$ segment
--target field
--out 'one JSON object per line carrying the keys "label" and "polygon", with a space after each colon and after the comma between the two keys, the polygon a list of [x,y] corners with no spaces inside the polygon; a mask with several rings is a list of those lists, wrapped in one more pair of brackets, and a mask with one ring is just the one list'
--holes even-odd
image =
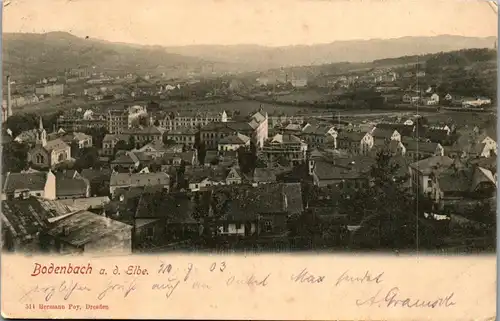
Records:
{"label": "field", "polygon": [[289,103],[296,102],[308,102],[312,103],[316,101],[326,101],[331,99],[329,96],[312,90],[309,90],[305,91],[299,91],[291,93],[286,95],[278,96],[276,98],[277,101],[282,102],[291,102]]}

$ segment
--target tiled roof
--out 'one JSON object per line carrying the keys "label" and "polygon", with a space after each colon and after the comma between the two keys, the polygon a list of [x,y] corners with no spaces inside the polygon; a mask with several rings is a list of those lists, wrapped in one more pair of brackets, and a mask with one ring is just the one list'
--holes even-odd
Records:
{"label": "tiled roof", "polygon": [[201,217],[207,216],[209,211],[210,198],[211,192],[202,192],[193,194],[189,193],[170,193],[156,192],[154,193],[146,193],[142,194],[135,213],[135,218],[165,218],[168,223],[195,223],[199,221],[195,218],[196,213]]}
{"label": "tiled roof", "polygon": [[87,179],[91,182],[95,182],[104,181],[107,180],[108,182],[111,174],[111,170],[107,169],[83,169],[81,173],[81,176]]}
{"label": "tiled roof", "polygon": [[294,135],[288,134],[277,134],[271,139],[270,143],[272,144],[276,143],[283,144],[298,144],[302,143],[302,140],[298,137]]}
{"label": "tiled roof", "polygon": [[389,138],[391,138],[394,132],[395,131],[391,129],[387,129],[379,128],[378,127],[372,132],[372,136],[375,138],[391,139]]}
{"label": "tiled roof", "polygon": [[439,144],[434,142],[423,142],[415,140],[409,140],[404,142],[404,146],[406,147],[407,151],[414,151],[419,152],[419,151],[427,153],[435,153],[436,150]]}
{"label": "tiled roof", "polygon": [[408,125],[397,123],[380,123],[376,125],[376,129],[381,129],[385,130],[390,131],[392,136],[392,132],[397,131],[403,136],[411,136],[413,135],[415,130],[415,126],[413,125]]}
{"label": "tiled roof", "polygon": [[311,126],[307,126],[303,131],[304,134],[321,135],[325,135],[334,127],[330,125],[309,125]]}
{"label": "tiled roof", "polygon": [[81,132],[74,132],[72,133],[66,134],[60,138],[67,143],[71,143],[73,141],[80,141],[89,139],[93,138],[91,136]]}
{"label": "tiled roof", "polygon": [[105,236],[119,232],[127,229],[132,230],[131,226],[109,218],[86,211],[81,211],[59,220],[55,222],[47,233],[64,241],[75,246],[80,246],[99,240]]}
{"label": "tiled roof", "polygon": [[411,167],[421,172],[425,175],[428,175],[433,172],[440,172],[447,169],[448,167],[452,165],[454,161],[450,158],[446,156],[433,156],[410,164],[410,168]]}
{"label": "tiled roof", "polygon": [[253,177],[253,181],[257,183],[272,183],[276,182],[277,178],[276,177],[277,173],[280,173],[284,171],[282,169],[268,168],[255,168]]}
{"label": "tiled roof", "polygon": [[7,173],[7,174],[4,180],[4,184],[3,189],[4,193],[9,193],[21,190],[44,190],[47,178],[47,172],[33,172],[29,173]]}
{"label": "tiled roof", "polygon": [[358,157],[354,158],[336,159],[332,161],[316,161],[314,171],[318,179],[329,180],[356,179],[362,177],[369,172],[372,167],[376,162],[375,159],[368,157]]}
{"label": "tiled roof", "polygon": [[367,133],[361,132],[353,132],[343,131],[340,133],[339,134],[337,139],[342,140],[344,140],[354,142],[361,142],[361,141]]}
{"label": "tiled roof", "polygon": [[222,213],[227,220],[240,219],[256,219],[258,214],[271,214],[286,213],[290,214],[301,213],[303,210],[301,187],[300,183],[292,183],[288,184],[264,184],[257,187],[237,186],[229,186],[217,187],[213,193],[217,195],[217,199],[224,204]]}
{"label": "tiled roof", "polygon": [[74,211],[72,208],[56,201],[45,200],[32,197],[25,200],[6,200],[1,202],[2,208],[1,216],[3,225],[11,232],[13,236],[22,239],[33,238],[35,234],[44,230],[49,226],[49,219],[65,215]]}
{"label": "tiled roof", "polygon": [[470,189],[472,180],[472,175],[473,173],[471,168],[467,168],[456,170],[453,166],[438,174],[438,181],[440,190],[444,192],[466,192]]}
{"label": "tiled roof", "polygon": [[245,144],[250,141],[250,138],[247,136],[237,133],[239,134],[228,136],[223,138],[218,142],[221,144]]}
{"label": "tiled roof", "polygon": [[150,126],[148,127],[141,128],[135,129],[129,129],[123,132],[123,134],[134,135],[162,135],[162,131],[156,127],[152,126]]}
{"label": "tiled roof", "polygon": [[111,163],[114,164],[135,164],[139,162],[139,158],[135,155],[136,154],[131,152],[127,152],[124,154],[120,155],[114,159]]}
{"label": "tiled roof", "polygon": [[110,201],[109,197],[105,196],[99,196],[97,197],[87,197],[71,199],[63,199],[59,200],[60,203],[72,208],[79,210],[87,210],[91,209],[100,208],[109,203]]}
{"label": "tiled roof", "polygon": [[169,185],[169,175],[160,171],[155,173],[139,173],[135,174],[129,173],[120,173],[112,174],[110,178],[110,186],[141,186],[164,185]]}
{"label": "tiled roof", "polygon": [[58,150],[69,148],[69,145],[65,143],[62,139],[54,139],[56,140],[47,141],[46,145],[44,147],[47,151]]}
{"label": "tiled roof", "polygon": [[87,193],[87,189],[89,188],[89,181],[84,178],[78,178],[74,179],[72,178],[56,177],[56,193],[57,197],[61,197],[76,196],[84,197]]}
{"label": "tiled roof", "polygon": [[106,134],[103,140],[103,142],[108,142],[115,141],[117,142],[121,140],[127,142],[128,142],[128,137],[127,135],[119,134]]}

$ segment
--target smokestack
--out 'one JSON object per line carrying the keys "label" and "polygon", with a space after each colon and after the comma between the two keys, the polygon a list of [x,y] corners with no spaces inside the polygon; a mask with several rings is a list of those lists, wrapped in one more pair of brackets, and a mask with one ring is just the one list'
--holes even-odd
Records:
{"label": "smokestack", "polygon": [[11,83],[10,76],[7,76],[7,113],[7,118],[11,116],[12,116],[12,110],[11,93]]}

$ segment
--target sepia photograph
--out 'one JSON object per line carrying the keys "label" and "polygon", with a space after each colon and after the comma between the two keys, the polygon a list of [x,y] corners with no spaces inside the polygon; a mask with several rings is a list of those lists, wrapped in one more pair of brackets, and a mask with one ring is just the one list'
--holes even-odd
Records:
{"label": "sepia photograph", "polygon": [[4,253],[74,255],[120,255],[181,253],[367,253],[494,254],[496,250],[497,138],[497,3],[492,1],[320,1],[309,0],[221,1],[12,0],[3,3],[2,65],[2,197],[1,208],[2,248]]}

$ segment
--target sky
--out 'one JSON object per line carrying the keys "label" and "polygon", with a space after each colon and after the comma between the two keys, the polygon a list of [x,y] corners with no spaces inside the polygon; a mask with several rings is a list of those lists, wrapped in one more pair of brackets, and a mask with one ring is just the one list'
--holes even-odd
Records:
{"label": "sky", "polygon": [[123,42],[150,45],[177,46],[198,44],[218,44],[222,45],[245,44],[255,44],[273,46],[325,43],[340,40],[394,38],[409,36],[431,36],[445,34],[479,37],[497,36],[498,16],[485,1],[464,0],[266,0],[34,0],[10,0],[10,4],[3,11],[3,32],[27,32],[42,33],[52,31],[66,31],[81,37],[87,36],[115,42]]}

